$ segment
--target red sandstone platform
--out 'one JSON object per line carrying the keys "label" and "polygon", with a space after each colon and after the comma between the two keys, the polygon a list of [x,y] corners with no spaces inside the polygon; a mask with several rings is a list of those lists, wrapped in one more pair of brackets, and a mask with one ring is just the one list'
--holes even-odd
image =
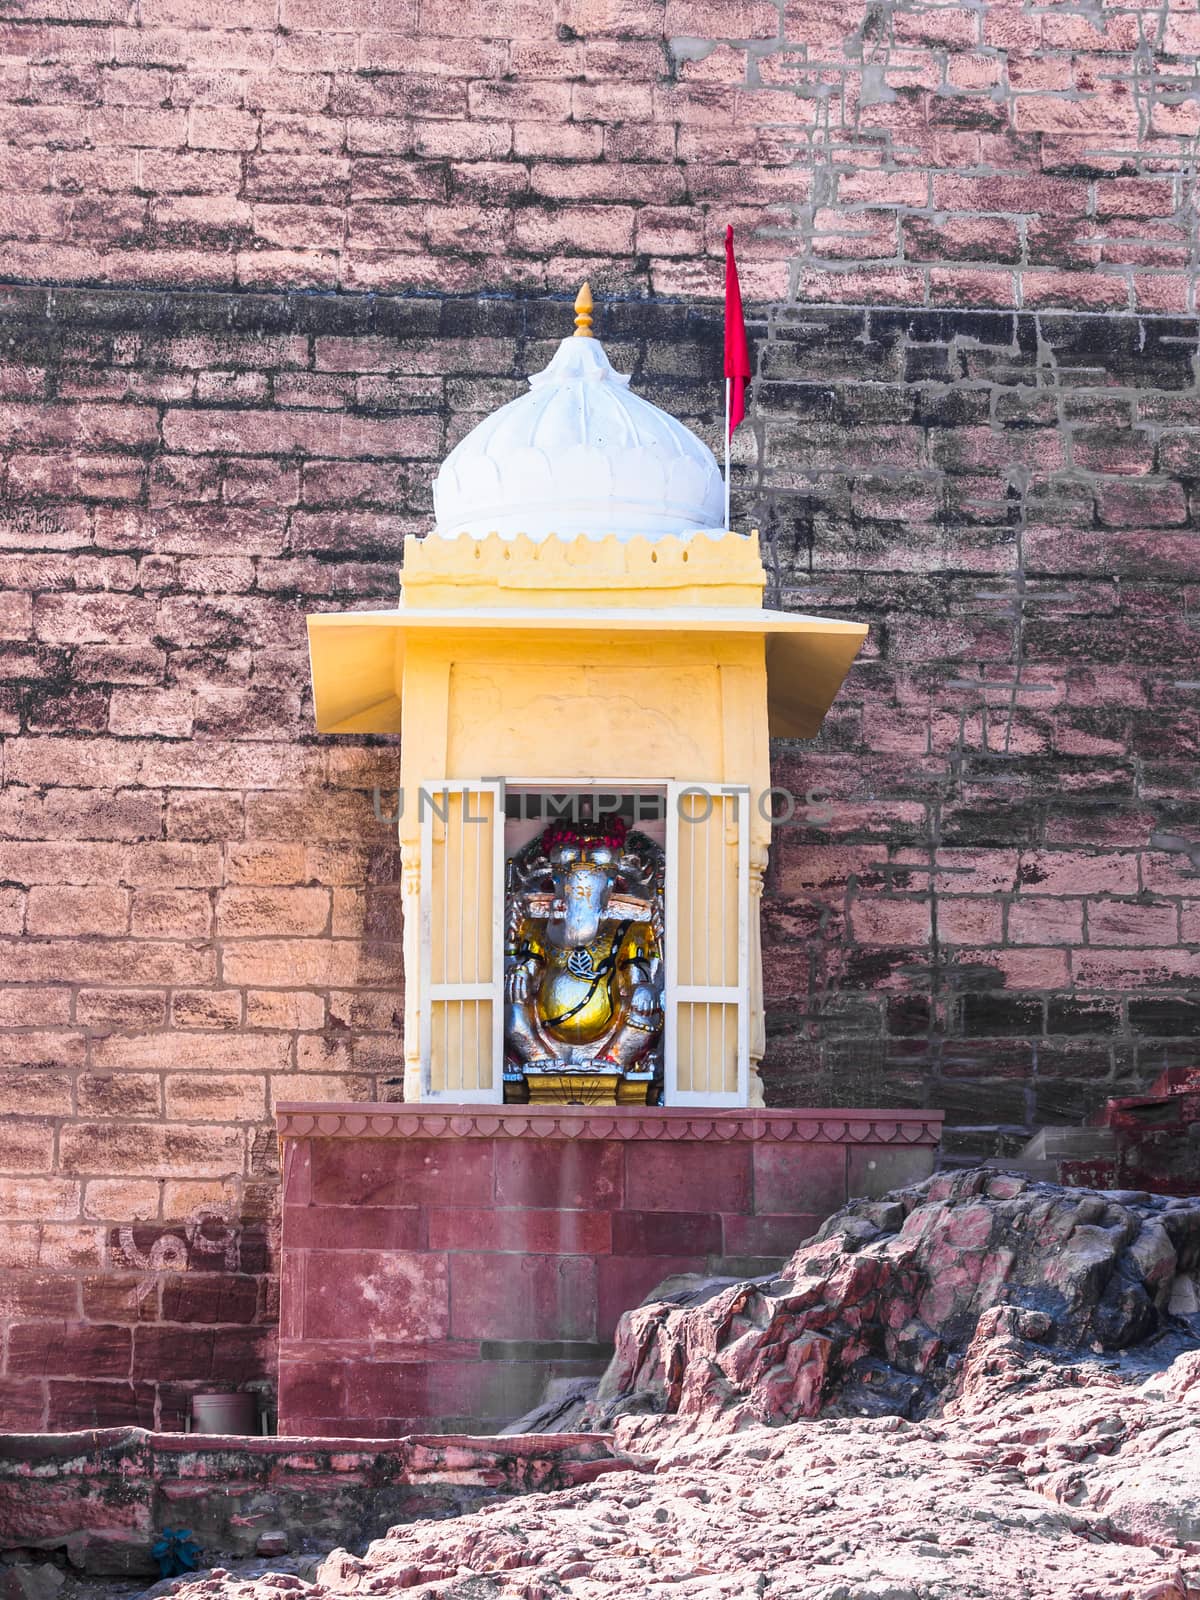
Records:
{"label": "red sandstone platform", "polygon": [[284,1163],[279,1432],[315,1436],[392,1437],[413,1432],[492,1432],[537,1403],[549,1378],[598,1374],[608,1358],[617,1319],[667,1276],[688,1272],[750,1277],[772,1271],[848,1197],[878,1194],[928,1174],[941,1130],[942,1113],[877,1110],[696,1110],[289,1103],[277,1108]]}

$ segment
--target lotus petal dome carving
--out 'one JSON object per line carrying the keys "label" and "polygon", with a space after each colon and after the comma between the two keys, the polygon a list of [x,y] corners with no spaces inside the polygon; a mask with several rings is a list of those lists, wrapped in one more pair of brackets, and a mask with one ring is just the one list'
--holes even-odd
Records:
{"label": "lotus petal dome carving", "polygon": [[629,390],[629,378],[616,372],[595,337],[565,337],[547,368],[529,378],[529,392],[499,409],[466,435],[444,461],[433,486],[438,536],[527,535],[533,538],[617,535],[655,537],[723,527],[723,484],[717,460],[704,442],[676,419]]}

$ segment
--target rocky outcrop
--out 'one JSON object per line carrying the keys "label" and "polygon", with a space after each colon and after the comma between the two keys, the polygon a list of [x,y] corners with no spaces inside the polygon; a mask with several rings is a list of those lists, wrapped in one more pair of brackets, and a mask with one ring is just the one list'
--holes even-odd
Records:
{"label": "rocky outcrop", "polygon": [[600,1381],[595,1378],[550,1379],[537,1406],[500,1430],[500,1437],[550,1433],[570,1433],[576,1430],[589,1404],[595,1396]]}
{"label": "rocky outcrop", "polygon": [[[589,1486],[491,1507],[452,1522],[398,1527],[359,1557],[337,1551],[318,1569],[316,1592],[294,1600],[342,1600],[410,1591],[416,1600],[596,1600],[664,1594],[691,1600],[1200,1600],[1200,1451],[1200,1355],[1185,1355],[1151,1379],[1130,1384],[1124,1358],[1062,1364],[1024,1332],[1040,1332],[1039,1314],[998,1307],[982,1316],[960,1367],[962,1391],[937,1419],[829,1417],[706,1440],[675,1418],[676,1435],[650,1476],[613,1474]],[[224,1584],[191,1587],[185,1600],[279,1600],[265,1588]],[[640,1419],[626,1418],[620,1431],[642,1427]]]}
{"label": "rocky outcrop", "polygon": [[280,1586],[307,1590],[292,1600],[352,1600],[409,1590],[416,1600],[599,1600],[656,1593],[696,1600],[1200,1600],[1200,1344],[1191,1327],[1200,1249],[1200,1203],[1067,1189],[976,1171],[847,1207],[791,1259],[782,1278],[746,1284],[675,1282],[655,1301],[627,1315],[604,1399],[627,1470],[449,1520],[397,1526],[360,1556],[338,1549],[318,1568],[312,1589],[295,1577],[239,1582],[221,1573],[181,1587],[178,1600],[277,1600]]}
{"label": "rocky outcrop", "polygon": [[876,1201],[851,1202],[794,1254],[779,1278],[739,1283],[694,1281],[625,1314],[619,1326],[615,1356],[587,1413],[587,1425],[605,1430],[620,1416],[676,1416],[696,1429],[720,1432],[817,1416],[895,1415],[913,1419],[933,1414],[960,1389],[965,1357],[983,1315],[1001,1305],[1021,1314],[1021,1335],[1053,1359],[1141,1349],[1153,1341],[1188,1342],[1200,1300],[1200,1200],[1168,1199],[1143,1193],[1071,1190],[1013,1175],[977,1170],[935,1177]]}

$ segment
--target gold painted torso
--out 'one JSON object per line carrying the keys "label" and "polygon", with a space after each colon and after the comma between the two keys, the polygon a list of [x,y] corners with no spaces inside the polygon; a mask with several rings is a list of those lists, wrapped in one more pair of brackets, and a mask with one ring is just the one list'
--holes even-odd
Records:
{"label": "gold painted torso", "polygon": [[654,952],[653,933],[645,923],[628,926],[622,939],[620,925],[608,924],[597,939],[575,951],[548,944],[540,929],[526,931],[526,942],[545,962],[536,997],[536,1010],[539,1022],[549,1033],[569,1044],[590,1044],[603,1037],[627,1008],[620,978],[629,961]]}

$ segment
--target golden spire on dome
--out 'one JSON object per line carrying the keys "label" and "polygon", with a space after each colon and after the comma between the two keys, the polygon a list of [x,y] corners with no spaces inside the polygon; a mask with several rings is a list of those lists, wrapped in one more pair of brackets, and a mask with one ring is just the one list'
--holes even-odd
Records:
{"label": "golden spire on dome", "polygon": [[589,283],[585,281],[574,302],[575,320],[575,337],[592,338],[592,311],[594,302]]}

